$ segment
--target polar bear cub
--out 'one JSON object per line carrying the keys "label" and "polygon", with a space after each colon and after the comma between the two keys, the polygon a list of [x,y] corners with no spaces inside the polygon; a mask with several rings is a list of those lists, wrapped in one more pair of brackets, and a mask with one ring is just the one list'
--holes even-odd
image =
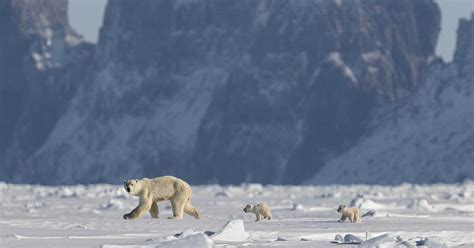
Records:
{"label": "polar bear cub", "polygon": [[151,179],[145,178],[139,180],[137,179],[133,179],[124,181],[124,188],[131,195],[139,197],[139,205],[129,213],[123,216],[124,219],[135,219],[141,217],[144,213],[149,212],[152,218],[159,218],[158,216],[159,212],[157,203],[161,201],[169,200],[171,204],[173,215],[170,219],[183,219],[183,212],[184,212],[200,220],[200,216],[198,212],[191,204],[191,186],[181,179],[171,176],[163,176]]}
{"label": "polar bear cub", "polygon": [[358,208],[349,208],[345,206],[347,205],[339,205],[337,212],[343,213],[342,214],[341,219],[337,221],[340,222],[344,222],[346,218],[349,218],[349,221],[352,223],[359,223],[361,222],[361,218],[360,211]]}
{"label": "polar bear cub", "polygon": [[256,205],[249,204],[242,210],[246,213],[254,213],[256,216],[256,221],[259,221],[266,218],[266,219],[270,220],[272,217],[270,206],[267,203],[263,202],[264,203],[259,203]]}

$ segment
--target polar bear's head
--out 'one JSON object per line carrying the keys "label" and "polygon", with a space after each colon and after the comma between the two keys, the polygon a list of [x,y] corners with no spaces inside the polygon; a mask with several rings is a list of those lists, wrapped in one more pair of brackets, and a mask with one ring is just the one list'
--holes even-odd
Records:
{"label": "polar bear's head", "polygon": [[245,213],[248,213],[253,211],[253,205],[252,204],[248,204],[248,206],[247,204],[243,210]]}
{"label": "polar bear's head", "polygon": [[141,185],[140,180],[135,179],[131,179],[129,180],[125,180],[124,183],[124,187],[126,191],[130,194],[135,196],[139,195],[140,189],[141,189]]}
{"label": "polar bear's head", "polygon": [[347,208],[346,205],[339,205],[337,209],[337,212],[341,212],[345,210]]}

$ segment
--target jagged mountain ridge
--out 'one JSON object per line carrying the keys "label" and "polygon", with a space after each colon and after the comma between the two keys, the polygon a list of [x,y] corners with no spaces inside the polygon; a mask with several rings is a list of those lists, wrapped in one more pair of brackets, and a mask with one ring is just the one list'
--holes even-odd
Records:
{"label": "jagged mountain ridge", "polygon": [[47,138],[27,156],[21,156],[21,166],[11,166],[6,174],[15,175],[8,181],[48,183],[51,176],[57,178],[54,183],[116,182],[116,178],[173,174],[197,183],[239,183],[244,181],[270,183],[300,183],[320,170],[326,162],[353,146],[367,130],[372,111],[379,104],[404,98],[417,87],[427,65],[432,59],[439,29],[440,9],[431,1],[395,1],[382,3],[375,1],[164,1],[109,1],[99,39],[91,61],[76,63],[86,77],[77,77],[77,88],[70,98],[60,104],[65,109],[50,127],[51,131],[42,132]]}
{"label": "jagged mountain ridge", "polygon": [[[365,131],[365,123],[375,102],[376,92],[391,98],[397,98],[407,94],[417,81],[416,75],[421,69],[418,63],[424,64],[433,53],[434,41],[418,40],[416,26],[426,20],[415,20],[414,9],[423,7],[429,14],[423,17],[435,21],[438,13],[436,7],[427,2],[417,7],[410,2],[395,2],[380,4],[373,2],[345,2],[341,7],[335,2],[324,1],[312,6],[299,3],[295,17],[287,13],[288,7],[273,9],[275,18],[267,23],[267,30],[276,30],[280,27],[285,27],[286,21],[294,19],[301,21],[294,29],[298,30],[296,40],[293,29],[289,28],[282,33],[273,32],[264,45],[256,43],[257,53],[252,55],[252,63],[239,70],[235,80],[231,79],[215,100],[218,111],[212,105],[201,129],[197,152],[197,168],[211,164],[212,171],[203,171],[204,176],[214,176],[216,182],[220,181],[237,183],[242,180],[278,183],[297,183],[318,171],[327,158],[342,151],[351,145]],[[414,70],[404,70],[404,63],[413,63]],[[395,17],[398,12],[411,18],[402,19]],[[402,34],[405,30],[409,39],[401,39]],[[432,25],[432,32],[437,33],[436,25]],[[389,34],[389,39],[383,34],[386,29]],[[426,44],[426,49],[421,49],[421,44]],[[304,23],[308,19],[313,21],[308,24]],[[406,26],[414,28],[407,31]],[[258,167],[257,173],[251,173]],[[222,106],[229,107],[222,111]]]}
{"label": "jagged mountain ridge", "polygon": [[347,152],[327,164],[310,182],[318,184],[332,183],[338,181],[346,183],[362,183],[395,184],[406,182],[428,183],[441,182],[452,183],[474,178],[474,96],[474,13],[469,20],[461,20],[458,30],[457,49],[452,63],[446,64],[439,61],[431,66],[421,87],[412,95],[403,101],[382,110],[382,115],[374,120],[376,126],[375,130]]}

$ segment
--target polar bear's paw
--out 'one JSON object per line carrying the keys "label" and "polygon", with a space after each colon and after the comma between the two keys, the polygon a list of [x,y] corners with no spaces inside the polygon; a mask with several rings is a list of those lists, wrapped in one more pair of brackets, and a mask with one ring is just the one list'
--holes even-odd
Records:
{"label": "polar bear's paw", "polygon": [[123,214],[123,219],[134,219],[134,217],[129,213],[124,215]]}
{"label": "polar bear's paw", "polygon": [[167,218],[170,219],[175,219],[179,220],[183,218],[182,216],[171,216]]}

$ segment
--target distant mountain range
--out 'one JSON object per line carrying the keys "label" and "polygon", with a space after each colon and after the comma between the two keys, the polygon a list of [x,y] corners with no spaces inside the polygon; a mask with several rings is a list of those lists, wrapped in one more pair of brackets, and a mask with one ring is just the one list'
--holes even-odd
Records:
{"label": "distant mountain range", "polygon": [[0,2],[0,155],[0,180],[17,183],[65,184],[84,183],[120,183],[122,179],[172,174],[196,184],[206,183],[237,184],[242,182],[279,183],[364,183],[395,184],[403,182],[454,182],[473,177],[472,162],[474,158],[474,98],[471,94],[474,64],[473,18],[461,22],[456,55],[452,63],[444,64],[434,53],[440,26],[440,10],[432,0],[366,1],[268,0],[156,0],[128,1],[109,0],[97,45],[88,43],[68,25],[67,0],[50,1],[7,0]]}

